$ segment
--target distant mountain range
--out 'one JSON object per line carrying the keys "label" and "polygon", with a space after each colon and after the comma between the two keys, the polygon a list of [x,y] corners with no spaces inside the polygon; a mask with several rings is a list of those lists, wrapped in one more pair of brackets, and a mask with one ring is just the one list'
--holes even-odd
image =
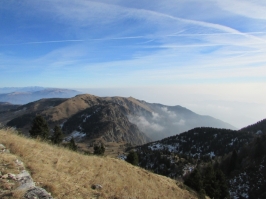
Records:
{"label": "distant mountain range", "polygon": [[0,88],[0,102],[8,102],[14,104],[24,104],[44,98],[67,98],[72,97],[78,94],[81,94],[81,92],[74,90],[64,89],[54,88],[34,87],[20,87],[22,88],[16,87],[10,87],[12,88],[6,87],[8,88]]}
{"label": "distant mountain range", "polygon": [[78,135],[85,140],[97,139],[106,142],[128,142],[137,145],[146,143],[149,141],[160,139],[177,134],[196,127],[214,127],[236,129],[231,125],[221,121],[212,117],[199,115],[181,106],[168,106],[160,104],[154,104],[150,103],[130,97],[129,98],[117,97],[99,97],[87,94],[82,94],[69,99],[61,98],[43,99],[0,113],[0,122],[18,128],[27,133],[34,117],[38,114],[43,115],[48,122],[51,128],[57,124],[61,125],[66,135]]}
{"label": "distant mountain range", "polygon": [[29,87],[3,87],[1,88],[0,86],[0,94],[6,93],[19,92],[33,92],[42,90],[46,89],[45,87],[33,86]]}

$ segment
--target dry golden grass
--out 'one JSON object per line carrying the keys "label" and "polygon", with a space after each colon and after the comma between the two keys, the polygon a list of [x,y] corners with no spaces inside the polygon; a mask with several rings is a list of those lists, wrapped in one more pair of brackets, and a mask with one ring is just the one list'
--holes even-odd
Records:
{"label": "dry golden grass", "polygon": [[1,153],[0,166],[2,175],[10,173],[17,174],[19,173],[19,171],[16,167],[15,160],[16,162],[17,157],[15,155],[7,153]]}
{"label": "dry golden grass", "polygon": [[[172,179],[154,174],[138,167],[133,166],[121,160],[108,157],[87,156],[58,147],[49,145],[49,144],[19,136],[9,130],[0,130],[0,143],[3,143],[14,154],[20,157],[30,172],[34,180],[38,185],[47,189],[47,191],[51,192],[53,197],[58,198],[70,199],[93,198],[124,198],[131,199],[172,198],[184,199],[187,198],[198,198],[185,190],[180,189]],[[93,190],[90,186],[94,184],[101,184],[103,188],[100,190]]]}
{"label": "dry golden grass", "polygon": [[82,94],[84,95],[79,95],[75,97],[69,99],[57,106],[44,111],[43,110],[43,114],[48,115],[50,116],[52,121],[58,121],[66,119],[79,112],[94,105],[98,104],[98,101],[99,97],[93,95],[87,94]]}

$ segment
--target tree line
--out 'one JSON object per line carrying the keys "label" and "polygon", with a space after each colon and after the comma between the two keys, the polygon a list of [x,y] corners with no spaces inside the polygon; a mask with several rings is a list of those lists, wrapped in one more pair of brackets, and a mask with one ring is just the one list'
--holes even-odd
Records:
{"label": "tree line", "polygon": [[[30,138],[31,137],[36,139],[36,138],[47,141],[50,141],[52,144],[59,145],[62,143],[64,136],[61,127],[58,125],[56,125],[53,129],[52,135],[50,137],[50,132],[48,124],[44,117],[40,115],[38,115],[33,119],[32,123],[31,128],[29,131]],[[104,145],[102,144],[99,146],[94,146],[94,154],[97,155],[104,155],[105,149]],[[68,148],[74,151],[77,151],[78,147],[73,137],[72,137],[67,145]]]}

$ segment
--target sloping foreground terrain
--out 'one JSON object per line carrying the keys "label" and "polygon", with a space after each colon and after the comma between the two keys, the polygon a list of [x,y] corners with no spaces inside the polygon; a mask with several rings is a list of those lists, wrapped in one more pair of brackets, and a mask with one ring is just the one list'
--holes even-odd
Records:
{"label": "sloping foreground terrain", "polygon": [[19,158],[15,155],[10,153],[10,151],[2,144],[0,144],[0,199],[18,198],[33,199],[37,198],[48,199],[53,199],[50,193],[49,193],[44,189],[38,186],[38,184],[34,182],[30,174],[26,169],[23,162],[19,160]]}
{"label": "sloping foreground terrain", "polygon": [[84,155],[51,145],[35,140],[25,138],[16,134],[10,130],[0,130],[0,142],[10,149],[11,153],[19,157],[24,163],[36,184],[44,188],[51,193],[54,198],[75,199],[102,198],[111,198],[115,199],[124,198],[143,198],[147,199],[152,198],[184,198],[197,198],[187,191],[178,187],[175,181],[169,178],[151,173],[145,170],[127,163],[121,160],[106,157],[88,156]]}

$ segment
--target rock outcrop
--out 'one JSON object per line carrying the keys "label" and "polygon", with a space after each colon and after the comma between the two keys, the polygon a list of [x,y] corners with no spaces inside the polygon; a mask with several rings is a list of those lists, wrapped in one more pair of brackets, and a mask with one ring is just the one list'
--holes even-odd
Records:
{"label": "rock outcrop", "polygon": [[[23,195],[25,199],[53,199],[53,198],[50,193],[49,193],[44,189],[40,187],[35,186],[35,184],[29,172],[25,170],[24,163],[17,159],[12,163],[14,164],[3,164],[1,170],[0,175],[0,181],[2,185],[0,189],[0,198],[7,196],[12,196],[14,191],[20,191],[25,194]],[[2,144],[0,144],[0,156],[4,155],[4,153],[6,158],[10,153],[8,149]],[[11,166],[12,168],[11,169],[19,171],[19,174],[9,173],[2,174],[2,170],[4,173],[6,169],[3,166],[5,166],[9,165],[9,170]],[[7,159],[11,160],[11,157]],[[9,155],[12,156],[12,154]]]}

